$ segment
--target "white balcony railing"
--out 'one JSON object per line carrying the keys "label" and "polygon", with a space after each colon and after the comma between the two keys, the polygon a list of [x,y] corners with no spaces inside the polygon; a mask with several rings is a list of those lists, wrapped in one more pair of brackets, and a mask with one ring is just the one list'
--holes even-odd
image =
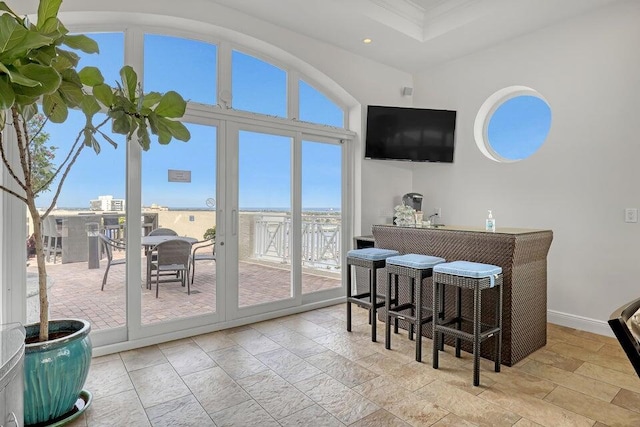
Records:
{"label": "white balcony railing", "polygon": [[[303,215],[302,226],[302,262],[304,267],[326,270],[328,268],[339,269],[341,265],[340,247],[341,237],[341,229],[340,216],[335,214],[327,215],[318,214],[316,215]],[[257,214],[254,218],[254,248],[253,257],[267,261],[277,261],[287,264],[291,263],[290,233],[291,229],[291,217],[287,214]]]}

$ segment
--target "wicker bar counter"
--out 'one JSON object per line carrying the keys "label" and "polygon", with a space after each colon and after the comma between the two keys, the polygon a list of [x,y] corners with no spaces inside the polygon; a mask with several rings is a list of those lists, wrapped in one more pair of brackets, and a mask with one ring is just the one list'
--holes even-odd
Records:
{"label": "wicker bar counter", "polygon": [[[546,344],[547,284],[547,256],[553,237],[552,230],[498,228],[495,233],[468,227],[415,228],[386,225],[373,225],[373,234],[376,247],[398,250],[401,254],[412,253],[442,257],[448,261],[463,260],[500,266],[503,270],[503,332],[502,363],[511,366]],[[482,292],[482,306],[493,308],[498,294],[497,288]],[[471,293],[466,289],[463,293],[463,316],[470,316],[473,310]],[[424,306],[432,306],[432,279],[427,277],[426,289],[423,295]],[[447,315],[455,313],[453,292],[446,294],[445,309]],[[491,357],[493,341],[482,343],[482,357]],[[400,301],[409,301],[408,284],[400,285]],[[380,270],[378,278],[379,291],[386,283],[386,270]],[[493,323],[493,309],[483,313],[483,322]],[[432,331],[429,326],[423,329],[423,336],[431,337]],[[470,351],[470,344],[463,343],[463,350]],[[383,308],[378,316],[383,321],[385,313]],[[447,344],[452,345],[454,341],[450,340]]]}

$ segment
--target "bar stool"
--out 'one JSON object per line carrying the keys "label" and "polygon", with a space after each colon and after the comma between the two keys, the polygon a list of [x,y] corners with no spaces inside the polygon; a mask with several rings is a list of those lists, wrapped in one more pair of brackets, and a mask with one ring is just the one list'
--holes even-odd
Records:
{"label": "bar stool", "polygon": [[[347,268],[346,272],[347,280],[347,331],[351,331],[351,304],[353,303],[369,310],[370,317],[369,319],[372,326],[372,341],[376,343],[376,313],[377,309],[385,305],[384,299],[378,302],[378,298],[385,298],[377,293],[377,270],[385,267],[387,258],[391,256],[399,255],[399,251],[377,248],[365,248],[352,250],[347,253]],[[367,268],[369,273],[369,287],[368,291],[363,293],[352,295],[351,266],[362,267]]]}
{"label": "bar stool", "polygon": [[[440,292],[444,292],[444,285],[449,285],[457,287],[455,317],[448,319],[441,319],[435,318],[433,322],[433,368],[438,369],[438,345],[440,340],[444,341],[444,333],[455,337],[456,357],[460,357],[460,340],[464,339],[473,343],[473,355],[474,359],[473,378],[474,387],[479,385],[479,368],[480,346],[483,341],[491,337],[495,338],[495,372],[500,372],[502,337],[502,268],[494,265],[464,261],[437,264],[433,269],[433,312],[439,312]],[[495,287],[499,287],[499,296],[496,302],[496,323],[492,325],[481,323],[481,291]],[[461,312],[461,292],[463,288],[473,289],[473,319],[463,318]],[[473,333],[463,332],[463,323],[471,323]]]}
{"label": "bar stool", "polygon": [[[421,350],[422,334],[422,325],[432,321],[434,313],[431,308],[423,307],[422,303],[423,279],[432,276],[432,271],[435,265],[446,262],[445,258],[415,254],[388,257],[386,263],[388,276],[385,301],[386,305],[385,349],[391,349],[391,318],[395,318],[395,333],[397,333],[397,323],[398,319],[409,321],[409,339],[412,339],[414,327],[416,335],[416,361],[421,362],[422,358]],[[400,305],[398,295],[398,281],[400,276],[409,278],[411,301]],[[391,299],[391,290],[393,280],[395,288],[395,299]],[[444,309],[440,312],[444,316]]]}

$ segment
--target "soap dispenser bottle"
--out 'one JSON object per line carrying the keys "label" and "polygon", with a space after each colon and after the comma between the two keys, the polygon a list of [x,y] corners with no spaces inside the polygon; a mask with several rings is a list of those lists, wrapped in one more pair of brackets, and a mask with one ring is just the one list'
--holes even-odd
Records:
{"label": "soap dispenser bottle", "polygon": [[488,216],[486,220],[486,231],[491,232],[495,232],[496,228],[496,225],[494,217],[493,219],[492,211],[488,209]]}

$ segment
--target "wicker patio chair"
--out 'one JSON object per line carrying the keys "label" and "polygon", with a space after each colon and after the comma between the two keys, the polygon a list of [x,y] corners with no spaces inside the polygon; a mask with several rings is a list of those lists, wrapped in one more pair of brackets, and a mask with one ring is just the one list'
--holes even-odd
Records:
{"label": "wicker patio chair", "polygon": [[194,281],[195,271],[195,261],[202,261],[206,260],[211,261],[216,261],[215,246],[215,239],[207,239],[194,243],[191,258],[191,285]]}
{"label": "wicker patio chair", "polygon": [[153,230],[147,235],[152,236],[177,236],[178,234],[174,230],[167,228],[157,228]]}
{"label": "wicker patio chair", "polygon": [[103,251],[107,257],[107,264],[103,278],[101,290],[103,291],[107,280],[109,270],[112,265],[121,265],[126,264],[126,258],[113,259],[113,249],[122,250],[126,249],[125,243],[121,242],[111,239],[103,234],[99,234],[100,241],[102,245]]}
{"label": "wicker patio chair", "polygon": [[[191,243],[184,240],[176,239],[172,239],[158,244],[154,249],[157,255],[157,259],[151,263],[151,271],[155,271],[156,281],[156,299],[159,294],[159,284],[162,283],[180,281],[183,287],[186,285],[188,294],[190,294],[190,282],[188,279],[191,255]],[[174,278],[161,280],[160,277],[164,273],[175,274]]]}

